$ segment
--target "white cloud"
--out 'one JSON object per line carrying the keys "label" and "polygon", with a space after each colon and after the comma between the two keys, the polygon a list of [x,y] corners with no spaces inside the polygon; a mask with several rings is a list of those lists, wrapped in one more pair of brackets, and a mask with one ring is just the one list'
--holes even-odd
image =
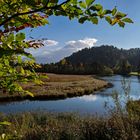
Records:
{"label": "white cloud", "polygon": [[54,46],[58,45],[58,42],[54,40],[45,40],[44,43],[46,46]]}
{"label": "white cloud", "polygon": [[85,39],[76,40],[72,40],[65,43],[66,45],[64,47],[60,47],[56,46],[58,43],[57,41],[51,40],[46,40],[45,43],[46,44],[44,47],[34,50],[29,51],[36,57],[37,62],[42,63],[46,63],[57,62],[65,57],[69,56],[73,53],[83,49],[85,48],[89,48],[94,46],[96,44],[97,40],[98,39],[92,38],[83,38]]}
{"label": "white cloud", "polygon": [[97,41],[97,39],[93,38],[86,38],[82,40],[80,40],[74,41],[74,40],[66,42],[66,45],[76,46],[80,47],[80,45],[82,45],[81,48],[83,46],[87,47],[91,47],[95,45]]}

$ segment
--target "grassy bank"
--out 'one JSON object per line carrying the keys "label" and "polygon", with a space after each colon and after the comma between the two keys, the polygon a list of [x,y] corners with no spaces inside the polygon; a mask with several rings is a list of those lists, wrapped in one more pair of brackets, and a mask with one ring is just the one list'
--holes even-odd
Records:
{"label": "grassy bank", "polygon": [[127,139],[134,140],[139,140],[140,138],[140,120],[139,122],[140,117],[136,119],[129,118],[128,116],[117,114],[112,114],[112,116],[108,118],[100,118],[93,116],[80,117],[79,115],[75,114],[54,114],[40,113],[36,114],[32,113],[25,113],[27,114],[11,115],[7,116],[3,115],[0,116],[0,121],[6,120],[7,121],[11,122],[11,125],[7,126],[2,125],[0,128],[0,132],[1,136],[2,134],[6,137],[10,137],[14,138],[18,140],[72,140],[129,140]]}
{"label": "grassy bank", "polygon": [[[25,95],[21,96],[20,94],[16,93],[12,95],[0,93],[0,99],[1,103],[3,101],[23,100],[27,99],[32,100],[42,100],[59,99],[63,99],[69,97],[79,96],[87,94],[90,94],[96,91],[112,86],[112,85],[105,81],[93,78],[93,76],[72,75],[61,75],[51,74],[47,74],[49,78],[42,78],[42,81],[45,83],[41,85],[35,85],[34,83],[30,83],[22,85],[23,88],[33,93],[34,95],[34,97],[29,97],[31,96]],[[44,75],[46,75],[45,73]]]}
{"label": "grassy bank", "polygon": [[136,72],[132,72],[128,74],[131,76],[140,76],[140,73]]}

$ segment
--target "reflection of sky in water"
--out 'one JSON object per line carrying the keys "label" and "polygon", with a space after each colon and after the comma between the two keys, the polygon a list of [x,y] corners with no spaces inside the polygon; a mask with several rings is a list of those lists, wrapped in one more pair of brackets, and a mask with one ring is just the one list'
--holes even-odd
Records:
{"label": "reflection of sky in water", "polygon": [[[121,101],[123,100],[124,90],[123,92],[121,81],[123,78],[120,76],[114,76],[110,77],[104,77],[102,78],[114,84],[114,87],[112,88],[107,89],[101,92],[97,92],[96,95],[85,95],[81,97],[69,98],[64,100],[50,101],[27,101],[8,103],[4,104],[0,104],[0,112],[11,113],[19,112],[34,111],[42,111],[61,112],[78,112],[82,114],[85,113],[96,114],[103,115],[106,111],[104,107],[106,101],[108,104],[109,105],[114,105],[112,97],[112,91],[117,90],[115,91],[119,92],[119,96],[121,96]],[[130,79],[130,77],[126,77],[127,80],[130,81],[131,90],[130,91],[130,98],[131,96],[134,100],[139,99],[140,99],[140,80],[136,77],[132,76]]]}
{"label": "reflection of sky in water", "polygon": [[124,94],[124,90],[122,88],[122,80],[126,79],[124,80],[126,80],[126,84],[127,84],[129,85],[130,83],[130,96],[140,97],[140,82],[138,78],[136,76],[126,77],[125,78],[118,75],[117,76],[107,77],[102,78],[114,84],[114,87],[112,88],[110,88],[104,91],[103,94],[112,94],[113,89],[114,90],[118,92],[120,92],[118,93],[122,95]]}
{"label": "reflection of sky in water", "polygon": [[85,95],[81,97],[78,98],[80,99],[87,102],[92,102],[97,100],[98,98],[98,96],[96,95]]}

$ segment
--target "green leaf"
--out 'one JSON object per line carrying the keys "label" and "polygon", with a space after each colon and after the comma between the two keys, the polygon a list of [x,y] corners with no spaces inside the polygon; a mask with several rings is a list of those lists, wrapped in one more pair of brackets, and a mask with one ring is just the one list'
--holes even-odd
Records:
{"label": "green leaf", "polygon": [[116,16],[115,14],[116,18],[122,18],[126,16],[127,15],[121,12],[117,12]]}
{"label": "green leaf", "polygon": [[1,36],[1,38],[0,38],[2,42],[5,42],[5,36]]}
{"label": "green leaf", "polygon": [[13,42],[14,38],[14,34],[12,32],[7,38],[7,43],[9,43]]}
{"label": "green leaf", "polygon": [[82,1],[80,1],[79,4],[82,8],[86,9],[86,3]]}
{"label": "green leaf", "polygon": [[94,11],[99,11],[103,9],[102,5],[98,4],[96,4],[90,7],[90,9]]}
{"label": "green leaf", "polygon": [[112,23],[112,20],[110,16],[108,16],[104,19],[110,24]]}
{"label": "green leaf", "polygon": [[20,33],[16,34],[16,40],[19,41],[23,41],[25,38],[25,34],[23,33]]}
{"label": "green leaf", "polygon": [[4,59],[4,64],[7,66],[9,66],[9,60],[8,59]]}
{"label": "green leaf", "polygon": [[35,60],[35,59],[32,54],[28,54],[27,57],[33,60]]}
{"label": "green leaf", "polygon": [[115,15],[117,11],[116,6],[112,11],[112,15],[114,16]]}
{"label": "green leaf", "polygon": [[42,19],[41,21],[43,26],[44,25],[49,24],[49,21],[47,19]]}
{"label": "green leaf", "polygon": [[83,24],[88,18],[86,15],[85,17],[81,17],[79,20],[79,23]]}
{"label": "green leaf", "polygon": [[102,5],[98,4],[93,5],[95,6],[97,10],[102,10],[103,9]]}
{"label": "green leaf", "polygon": [[3,66],[0,62],[0,69],[4,67]]}
{"label": "green leaf", "polygon": [[119,24],[119,26],[124,28],[125,24],[125,23],[121,21],[117,24]]}
{"label": "green leaf", "polygon": [[96,0],[85,0],[86,2],[87,7],[88,7]]}
{"label": "green leaf", "polygon": [[21,69],[21,74],[24,75],[25,73],[24,69],[23,68],[22,66]]}
{"label": "green leaf", "polygon": [[129,23],[135,23],[129,18],[125,18],[121,21]]}
{"label": "green leaf", "polygon": [[111,25],[115,25],[118,21],[116,17],[115,19],[112,20]]}
{"label": "green leaf", "polygon": [[92,17],[91,20],[93,24],[98,24],[98,18],[96,17]]}
{"label": "green leaf", "polygon": [[103,15],[110,14],[113,12],[110,10],[104,10],[103,13]]}
{"label": "green leaf", "polygon": [[3,76],[4,72],[0,71],[0,76]]}
{"label": "green leaf", "polygon": [[13,69],[11,67],[9,70],[9,73],[13,73]]}
{"label": "green leaf", "polygon": [[19,64],[23,63],[22,62],[21,56],[18,56],[17,59]]}
{"label": "green leaf", "polygon": [[77,5],[77,0],[71,0],[72,4]]}

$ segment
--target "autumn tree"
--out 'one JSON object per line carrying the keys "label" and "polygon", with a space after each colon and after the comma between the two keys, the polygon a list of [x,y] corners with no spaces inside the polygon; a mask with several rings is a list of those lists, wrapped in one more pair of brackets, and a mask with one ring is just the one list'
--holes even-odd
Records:
{"label": "autumn tree", "polygon": [[[123,13],[118,11],[116,7],[112,9],[104,9],[102,5],[95,3],[95,0],[87,0],[83,1],[73,0],[60,1],[56,0],[0,0],[0,88],[5,92],[14,93],[12,92],[26,93],[32,95],[30,92],[23,90],[19,83],[26,82],[32,80],[38,83],[40,83],[38,75],[34,72],[34,68],[39,67],[35,63],[34,59],[30,53],[27,53],[25,49],[32,48],[37,48],[43,46],[42,40],[27,40],[25,33],[21,32],[24,28],[36,28],[44,25],[49,24],[48,17],[53,16],[63,16],[68,17],[69,20],[76,19],[82,24],[86,21],[92,22],[94,24],[98,24],[99,19],[104,19],[111,25],[117,24],[122,27],[124,27],[126,22],[130,23],[134,22],[131,19],[127,18],[127,15]],[[23,60],[23,56],[29,59]]]}

